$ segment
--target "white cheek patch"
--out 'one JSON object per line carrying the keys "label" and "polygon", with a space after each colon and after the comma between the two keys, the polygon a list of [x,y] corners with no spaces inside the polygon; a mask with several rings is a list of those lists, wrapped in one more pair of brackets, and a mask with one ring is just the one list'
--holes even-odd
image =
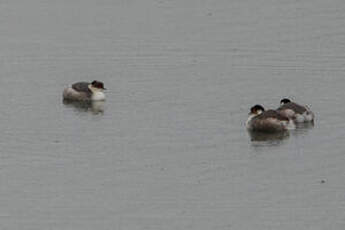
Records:
{"label": "white cheek patch", "polygon": [[259,115],[263,113],[263,111],[261,110],[257,110],[257,115]]}

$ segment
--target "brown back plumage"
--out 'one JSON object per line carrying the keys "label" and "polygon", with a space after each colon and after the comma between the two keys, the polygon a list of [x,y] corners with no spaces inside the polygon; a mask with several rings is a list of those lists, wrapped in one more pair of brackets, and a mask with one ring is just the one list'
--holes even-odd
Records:
{"label": "brown back plumage", "polygon": [[276,132],[285,131],[286,129],[286,125],[289,120],[290,119],[274,110],[267,110],[253,118],[250,123],[251,128],[249,128],[253,131],[266,132]]}
{"label": "brown back plumage", "polygon": [[72,86],[73,89],[79,92],[81,92],[86,93],[89,97],[92,93],[91,90],[89,88],[90,83],[86,82],[76,82],[78,83],[74,83]]}
{"label": "brown back plumage", "polygon": [[259,115],[254,118],[259,119],[261,119],[259,120],[266,119],[270,118],[279,120],[283,121],[287,121],[289,120],[288,117],[285,116],[281,114],[274,110],[269,110],[265,111]]}
{"label": "brown back plumage", "polygon": [[280,106],[277,110],[280,111],[288,109],[292,110],[296,113],[301,114],[305,113],[307,111],[305,107],[300,105],[293,102],[290,102]]}

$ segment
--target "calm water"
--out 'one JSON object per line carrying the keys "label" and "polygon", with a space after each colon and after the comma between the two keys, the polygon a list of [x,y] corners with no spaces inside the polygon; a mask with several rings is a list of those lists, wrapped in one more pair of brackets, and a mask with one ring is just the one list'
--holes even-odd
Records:
{"label": "calm water", "polygon": [[[53,230],[120,229],[182,229],[345,229],[345,124],[343,120],[345,88],[345,2],[338,0],[275,1],[269,0],[192,0],[188,1],[154,0],[100,0],[46,1],[2,0],[0,4],[0,95],[2,99],[0,106],[0,229],[48,229]],[[259,102],[268,108],[277,108],[281,97],[289,97],[301,103],[310,105],[317,117],[315,127],[304,127],[279,138],[251,140],[244,127],[249,107]],[[75,81],[101,79],[108,89],[103,111],[61,103],[62,88]]]}

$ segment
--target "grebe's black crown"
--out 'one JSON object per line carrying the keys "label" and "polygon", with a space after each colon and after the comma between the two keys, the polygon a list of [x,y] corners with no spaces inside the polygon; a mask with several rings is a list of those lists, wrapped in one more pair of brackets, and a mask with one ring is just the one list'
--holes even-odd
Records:
{"label": "grebe's black crown", "polygon": [[263,111],[265,111],[264,107],[258,104],[256,106],[255,104],[252,108],[251,106],[250,112],[251,110],[251,113],[255,113],[260,110]]}
{"label": "grebe's black crown", "polygon": [[96,88],[103,89],[105,89],[104,86],[103,82],[102,82],[95,80],[93,81],[92,81],[91,85]]}
{"label": "grebe's black crown", "polygon": [[283,98],[280,102],[282,104],[286,104],[291,102],[291,100],[287,98]]}

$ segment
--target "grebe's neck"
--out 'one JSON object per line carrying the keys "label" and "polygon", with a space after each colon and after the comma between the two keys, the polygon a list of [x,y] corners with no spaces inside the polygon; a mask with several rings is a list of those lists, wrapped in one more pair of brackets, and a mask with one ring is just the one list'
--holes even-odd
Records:
{"label": "grebe's neck", "polygon": [[92,93],[91,100],[96,101],[101,101],[105,100],[105,94],[103,93],[103,89],[98,88],[94,87],[90,84],[88,87]]}
{"label": "grebe's neck", "polygon": [[97,91],[99,92],[93,92],[91,98],[91,100],[96,101],[104,101],[105,99],[105,94],[101,91]]}
{"label": "grebe's neck", "polygon": [[246,127],[248,128],[252,119],[258,115],[259,114],[255,114],[251,113],[250,115],[249,113],[249,116],[246,122]]}

